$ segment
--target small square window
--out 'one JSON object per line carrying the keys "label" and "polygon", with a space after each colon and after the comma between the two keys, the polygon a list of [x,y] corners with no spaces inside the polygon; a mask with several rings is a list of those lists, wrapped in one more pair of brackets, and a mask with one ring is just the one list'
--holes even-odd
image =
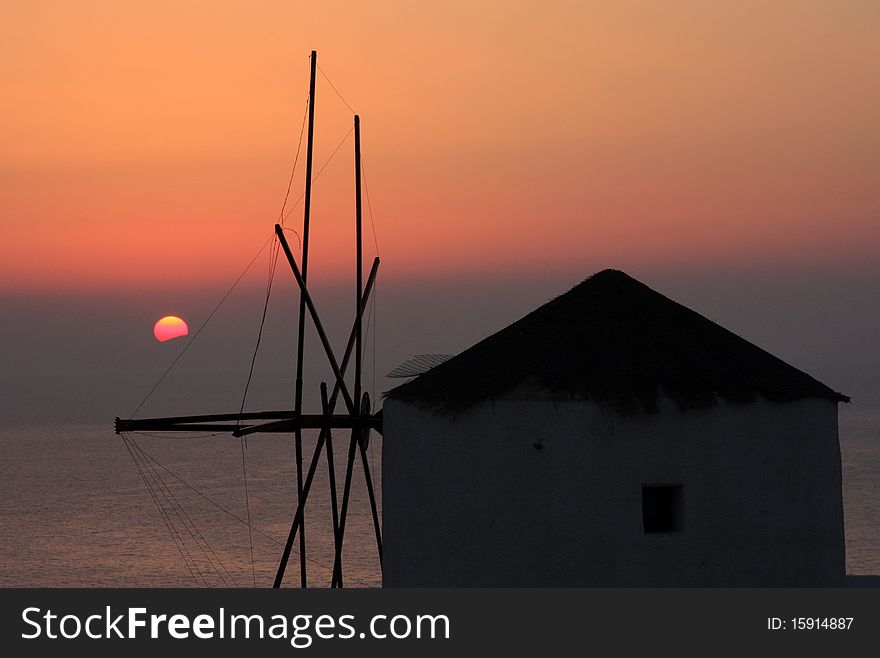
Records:
{"label": "small square window", "polygon": [[642,505],[644,533],[681,532],[683,527],[683,503],[682,484],[651,484],[642,486]]}

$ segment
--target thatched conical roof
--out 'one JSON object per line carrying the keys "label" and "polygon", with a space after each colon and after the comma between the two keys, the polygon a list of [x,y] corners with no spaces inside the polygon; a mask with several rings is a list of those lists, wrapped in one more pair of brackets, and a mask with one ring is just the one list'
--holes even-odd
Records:
{"label": "thatched conical roof", "polygon": [[607,404],[624,414],[657,411],[660,396],[675,399],[682,408],[704,408],[722,401],[749,403],[759,396],[775,403],[809,398],[848,401],[847,397],[699,314],[675,302],[618,270],[603,270],[505,328],[387,394],[390,399],[406,401],[442,414],[457,413],[482,402],[502,397],[516,389],[539,390],[557,400],[584,399]]}

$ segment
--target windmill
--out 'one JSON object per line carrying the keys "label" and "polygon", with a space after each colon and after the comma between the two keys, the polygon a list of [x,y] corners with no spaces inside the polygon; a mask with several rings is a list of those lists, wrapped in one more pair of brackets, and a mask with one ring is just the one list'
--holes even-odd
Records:
{"label": "windmill", "polygon": [[[307,152],[301,263],[297,262],[280,224],[275,224],[275,236],[289,264],[299,290],[299,308],[294,408],[285,410],[227,413],[139,419],[115,419],[115,433],[124,435],[131,432],[195,432],[228,433],[237,439],[259,433],[294,433],[297,486],[297,504],[275,577],[274,587],[281,587],[294,543],[299,540],[300,586],[307,587],[305,527],[305,509],[319,463],[325,454],[329,467],[329,482],[335,551],[331,587],[343,587],[342,551],[354,471],[359,455],[369,499],[380,567],[382,563],[382,536],[367,452],[372,431],[382,433],[382,413],[372,413],[369,394],[362,390],[363,315],[372,291],[379,265],[379,257],[374,259],[365,283],[363,279],[362,245],[361,144],[359,115],[354,115],[356,267],[356,302],[354,322],[342,358],[338,359],[328,339],[314,301],[307,286],[314,132],[315,93],[317,54],[312,50],[310,60]],[[305,324],[308,318],[313,324],[334,377],[333,387],[329,392],[326,382],[320,383],[321,413],[303,413],[303,366],[305,343]],[[342,499],[338,499],[333,448],[333,430],[344,430],[349,436]],[[319,430],[318,438],[307,469],[303,457],[303,430]],[[350,387],[344,378],[353,357],[354,361],[353,383]],[[342,414],[335,412],[340,396],[344,407]]]}

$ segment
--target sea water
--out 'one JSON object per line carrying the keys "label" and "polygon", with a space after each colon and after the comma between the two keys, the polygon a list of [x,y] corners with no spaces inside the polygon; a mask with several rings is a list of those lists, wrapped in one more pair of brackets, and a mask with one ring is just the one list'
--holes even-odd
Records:
{"label": "sea water", "polygon": [[[11,427],[0,430],[2,474],[0,481],[0,586],[72,587],[271,586],[295,510],[296,488],[294,445],[291,436],[267,434],[250,437],[246,443],[228,436],[175,437],[135,436],[138,447],[165,467],[142,475],[123,439],[113,433],[109,422],[103,425]],[[840,405],[840,420],[847,573],[880,575],[880,410]],[[355,464],[343,555],[345,586],[380,586],[381,580],[372,517],[359,454]],[[307,576],[309,586],[329,586],[334,556],[327,461],[321,457],[306,512]],[[381,513],[381,442],[372,441],[366,453]],[[350,435],[334,435],[337,486],[341,497]],[[297,537],[287,570],[285,585],[300,584],[299,541]],[[312,431],[304,435],[305,468],[310,462],[317,436]],[[145,474],[160,505],[156,503],[144,481]]]}
{"label": "sea water", "polygon": [[[3,476],[0,482],[0,586],[96,586],[101,587],[272,586],[295,510],[296,490],[295,456],[293,436],[266,434],[249,437],[246,443],[229,435],[173,438],[134,435],[138,447],[163,466],[142,475],[123,439],[114,434],[110,423],[103,426],[19,428],[0,434],[0,448],[3,452]],[[355,464],[342,561],[346,586],[379,586],[381,582],[374,530],[359,452]],[[313,483],[306,514],[307,581],[310,586],[330,586],[334,554],[327,460],[323,453]],[[350,432],[333,437],[340,502],[350,440]],[[381,491],[380,445],[373,441],[366,452],[377,492]],[[298,537],[291,552],[285,585],[299,585],[300,572]],[[309,466],[317,436],[314,432],[304,434],[305,470]]]}

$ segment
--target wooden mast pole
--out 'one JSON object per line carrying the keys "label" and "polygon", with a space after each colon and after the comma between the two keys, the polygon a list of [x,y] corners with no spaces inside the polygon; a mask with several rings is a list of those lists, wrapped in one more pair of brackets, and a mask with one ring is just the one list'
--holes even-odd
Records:
{"label": "wooden mast pole", "polygon": [[[314,135],[316,70],[317,52],[312,50],[310,60],[310,72],[306,177],[302,245],[302,278],[306,283],[308,268],[310,215]],[[297,358],[295,386],[295,410],[298,414],[302,412],[303,370],[305,327],[305,295],[301,292],[300,297],[298,327]],[[295,452],[298,502],[303,499],[303,473],[302,432],[298,428],[295,434]],[[303,522],[299,535],[301,588],[307,587],[306,552],[306,541]]]}
{"label": "wooden mast pole", "polygon": [[349,412],[353,416],[357,416],[357,409],[351,397],[329,341],[315,306],[299,268],[279,224],[275,224],[276,234],[287,258],[308,310],[314,326],[339,386]]}
{"label": "wooden mast pole", "polygon": [[355,362],[354,400],[356,405],[360,405],[361,392],[362,338],[362,211],[361,184],[361,158],[360,125],[359,115],[354,114],[355,177],[356,207],[356,321],[357,325],[356,334]]}
{"label": "wooden mast pole", "polygon": [[[362,310],[362,203],[360,129],[359,115],[355,114],[354,119],[356,226],[356,309]],[[342,510],[337,516],[338,521],[335,533],[335,552],[332,587],[342,587],[342,553],[345,523],[351,484],[353,461],[353,449],[361,434],[358,430],[352,429],[343,493]],[[360,406],[361,398],[362,327],[362,313],[358,312],[356,322],[354,401]]]}
{"label": "wooden mast pole", "polygon": [[[339,527],[338,504],[335,464],[332,445],[332,433],[329,425],[322,430],[326,437],[325,444],[328,469],[328,476],[330,493],[332,526],[334,539],[334,552],[339,551],[337,546]],[[326,382],[322,382],[320,386],[322,405],[322,412],[329,422],[333,412],[328,399]],[[331,577],[331,588],[334,580]]]}
{"label": "wooden mast pole", "polygon": [[[354,115],[356,198],[356,217],[357,309],[362,309],[362,231],[361,136],[359,115]],[[369,440],[369,433],[361,431],[358,441],[363,462],[365,479],[368,491],[374,524],[380,563],[382,563],[382,550],[381,531],[379,523],[375,497],[366,452],[366,446]],[[355,392],[354,397],[357,404],[365,403],[361,407],[361,414],[368,414],[372,412],[369,406],[369,395],[362,393],[362,314],[358,313],[358,323],[357,332],[355,374]]]}
{"label": "wooden mast pole", "polygon": [[[358,428],[352,431],[346,470],[341,508],[339,512],[332,586],[343,587],[342,564],[342,549],[356,450],[360,447],[376,536],[380,565],[382,561],[382,549],[381,532],[373,487],[365,448],[369,435]],[[354,115],[355,152],[356,216],[356,246],[357,308],[362,309],[362,210],[360,122],[359,115]],[[361,404],[361,415],[370,413],[369,404],[369,396],[361,393],[362,317],[359,313],[356,322],[356,351],[354,397],[357,404]]]}
{"label": "wooden mast pole", "polygon": [[[274,585],[277,589],[281,585],[291,549],[297,532],[301,530],[303,513],[304,501],[300,501],[295,514],[284,550]],[[304,487],[307,495],[317,464],[317,459],[326,441],[326,434],[323,430],[320,435]],[[380,261],[378,257],[374,260],[364,291],[364,302],[368,299],[372,289]],[[356,328],[353,324],[352,330],[340,367],[341,373],[345,372],[352,352]],[[328,406],[332,414],[338,396],[341,391],[340,383],[337,381],[328,401]],[[326,423],[326,419],[322,415],[322,422]],[[362,305],[361,314],[364,309]]]}

